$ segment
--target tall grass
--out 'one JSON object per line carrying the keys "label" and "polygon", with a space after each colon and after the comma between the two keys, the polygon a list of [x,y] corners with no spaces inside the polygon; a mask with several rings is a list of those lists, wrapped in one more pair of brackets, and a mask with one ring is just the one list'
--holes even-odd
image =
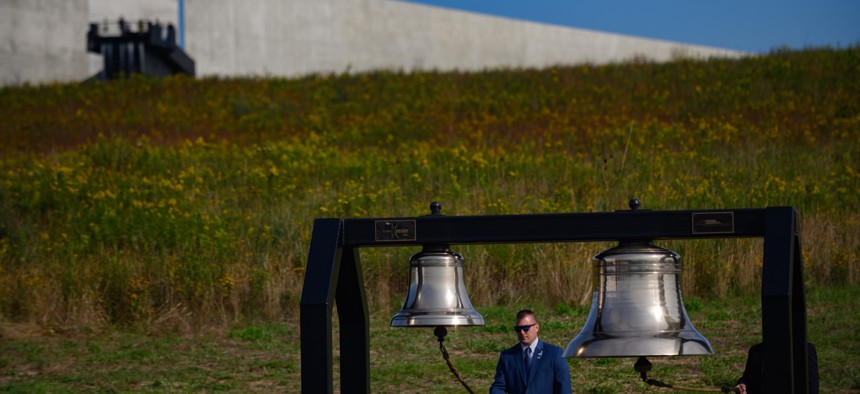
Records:
{"label": "tall grass", "polygon": [[[0,88],[0,317],[71,328],[102,323],[144,324],[161,329],[178,329],[250,318],[274,319],[296,313],[312,222],[315,217],[409,216],[427,214],[429,201],[442,201],[445,214],[498,214],[608,211],[625,208],[627,199],[636,195],[649,209],[701,209],[792,205],[799,209],[807,277],[811,285],[858,284],[860,158],[860,49],[789,51],[736,60],[687,61],[465,73],[375,73],[283,79],[133,79],[109,83]],[[466,279],[471,299],[477,306],[528,301],[548,303],[585,303],[590,287],[590,257],[609,244],[459,246],[467,258]],[[761,243],[755,240],[665,242],[683,256],[685,295],[708,297],[754,293],[761,269]],[[361,250],[369,296],[373,308],[397,309],[406,288],[408,255],[418,250],[395,249]]]}

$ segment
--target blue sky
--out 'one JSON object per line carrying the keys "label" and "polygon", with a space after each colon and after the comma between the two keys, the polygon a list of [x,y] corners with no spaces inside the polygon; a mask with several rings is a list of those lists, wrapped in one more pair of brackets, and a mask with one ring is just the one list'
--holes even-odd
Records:
{"label": "blue sky", "polygon": [[860,0],[595,0],[404,0],[412,2],[517,19],[630,35],[753,52],[767,52],[774,48],[787,47],[795,49],[824,46],[843,47],[860,43]]}

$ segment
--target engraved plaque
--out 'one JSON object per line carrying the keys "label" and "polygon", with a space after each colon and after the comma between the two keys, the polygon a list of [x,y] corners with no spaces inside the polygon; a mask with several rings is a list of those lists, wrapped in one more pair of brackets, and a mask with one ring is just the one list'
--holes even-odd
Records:
{"label": "engraved plaque", "polygon": [[416,220],[379,220],[375,222],[375,240],[379,242],[416,241]]}
{"label": "engraved plaque", "polygon": [[704,213],[692,213],[692,234],[730,234],[735,232],[734,227],[734,221],[733,212],[708,212]]}

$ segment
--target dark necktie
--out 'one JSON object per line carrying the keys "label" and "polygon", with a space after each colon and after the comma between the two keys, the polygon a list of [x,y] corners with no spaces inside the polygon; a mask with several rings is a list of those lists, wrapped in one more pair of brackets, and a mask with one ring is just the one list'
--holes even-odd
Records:
{"label": "dark necktie", "polygon": [[526,347],[524,353],[524,361],[526,368],[527,374],[530,370],[531,364],[532,361],[530,355],[531,357],[531,349],[530,347]]}

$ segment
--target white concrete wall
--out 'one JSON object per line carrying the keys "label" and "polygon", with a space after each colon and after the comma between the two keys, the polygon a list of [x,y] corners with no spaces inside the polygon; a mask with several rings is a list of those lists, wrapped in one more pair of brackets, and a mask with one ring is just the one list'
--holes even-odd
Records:
{"label": "white concrete wall", "polygon": [[[517,68],[570,64],[618,62],[638,56],[664,62],[677,57],[739,56],[737,52],[533,23],[389,0],[185,0],[186,51],[195,61],[199,76],[297,76],[313,73],[359,72],[378,69],[415,70],[477,70],[502,67]],[[86,54],[86,33],[89,22],[148,19],[178,25],[178,0],[0,0],[0,82],[7,84],[82,80],[102,69],[100,56]]]}
{"label": "white concrete wall", "polygon": [[87,25],[80,23],[69,23],[69,21],[86,21],[87,0],[0,0],[0,85],[19,84],[30,82],[45,82],[74,80],[86,74],[86,38]]}
{"label": "white concrete wall", "polygon": [[601,63],[624,61],[638,56],[660,61],[681,57],[737,56],[732,51],[520,21],[403,2],[375,0],[311,0],[238,2],[233,0],[187,0],[187,49],[197,62],[199,75],[290,75],[383,69],[416,70],[420,69],[469,70],[503,67],[543,67],[560,64]]}

